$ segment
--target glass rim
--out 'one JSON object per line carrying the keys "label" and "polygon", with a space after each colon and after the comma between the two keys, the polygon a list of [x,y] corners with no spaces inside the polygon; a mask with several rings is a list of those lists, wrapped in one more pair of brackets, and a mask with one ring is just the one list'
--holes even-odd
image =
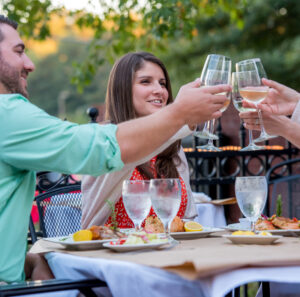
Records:
{"label": "glass rim", "polygon": [[124,182],[122,183],[133,183],[137,182],[142,183],[150,183],[150,180],[132,180],[126,179],[122,181]]}
{"label": "glass rim", "polygon": [[236,179],[262,179],[262,178],[266,179],[266,176],[237,176]]}
{"label": "glass rim", "polygon": [[250,58],[252,59],[247,59],[237,62],[236,65],[239,64],[248,64],[257,62],[261,62],[261,59],[259,58]]}
{"label": "glass rim", "polygon": [[216,58],[220,58],[221,57],[227,59],[231,61],[231,58],[227,56],[218,54],[210,54],[208,55],[207,56],[207,57]]}
{"label": "glass rim", "polygon": [[180,179],[178,178],[155,178],[157,179],[152,179],[148,180],[151,182],[152,181],[157,181],[172,180],[176,180],[180,181]]}

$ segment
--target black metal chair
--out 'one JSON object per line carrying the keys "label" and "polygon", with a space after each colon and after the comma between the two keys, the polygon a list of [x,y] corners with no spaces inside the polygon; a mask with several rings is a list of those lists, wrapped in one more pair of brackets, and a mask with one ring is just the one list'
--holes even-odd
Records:
{"label": "black metal chair", "polygon": [[300,158],[296,158],[279,163],[268,170],[266,176],[269,187],[268,201],[265,211],[268,216],[276,214],[276,203],[279,193],[282,198],[282,215],[290,218],[295,217],[300,218],[300,200],[298,197],[300,190]]}
{"label": "black metal chair", "polygon": [[82,197],[80,185],[76,184],[57,188],[38,195],[35,198],[39,215],[40,232],[36,232],[31,218],[29,224],[30,233],[32,244],[36,241],[38,236],[43,237],[49,237],[66,236],[80,230]]}
{"label": "black metal chair", "polygon": [[[39,215],[40,230],[36,232],[32,218],[30,218],[29,227],[32,244],[37,241],[38,237],[46,237],[65,236],[80,230],[82,197],[80,184],[74,184],[76,185],[59,186],[35,197]],[[40,294],[46,292],[78,290],[85,296],[97,296],[91,288],[107,287],[107,283],[98,279],[76,280],[65,280],[55,280],[17,283],[15,284],[0,286],[0,297],[9,296],[17,296],[31,294]]]}
{"label": "black metal chair", "polygon": [[92,288],[106,287],[107,285],[106,283],[98,279],[80,280],[58,280],[54,279],[56,280],[36,281],[24,282],[20,283],[4,285],[0,285],[0,297],[28,295],[29,294],[38,294],[50,292],[66,291],[73,290],[79,290],[83,296],[92,297],[97,296]]}

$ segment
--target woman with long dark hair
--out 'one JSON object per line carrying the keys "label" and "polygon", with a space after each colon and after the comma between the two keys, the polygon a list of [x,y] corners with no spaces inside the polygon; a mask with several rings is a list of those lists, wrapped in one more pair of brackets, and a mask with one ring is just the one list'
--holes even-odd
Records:
{"label": "woman with long dark hair", "polygon": [[[189,179],[188,164],[179,139],[186,136],[192,132],[186,125],[171,139],[151,156],[134,164],[127,165],[120,171],[97,177],[85,176],[82,181],[83,203],[82,228],[85,228],[92,225],[100,225],[106,223],[111,223],[110,210],[109,206],[105,201],[110,200],[115,206],[116,218],[119,228],[130,228],[134,226],[125,209],[122,198],[122,183],[124,179],[141,180],[156,178],[180,178],[182,193],[180,208],[177,215],[180,217],[192,217],[196,215],[192,194],[189,183]],[[111,71],[108,84],[106,98],[106,113],[105,117],[107,121],[116,124],[140,117],[146,116],[159,110],[168,104],[172,103],[173,99],[170,81],[168,73],[164,65],[158,58],[151,54],[146,52],[128,53],[116,62]],[[156,216],[152,208],[149,215]]]}

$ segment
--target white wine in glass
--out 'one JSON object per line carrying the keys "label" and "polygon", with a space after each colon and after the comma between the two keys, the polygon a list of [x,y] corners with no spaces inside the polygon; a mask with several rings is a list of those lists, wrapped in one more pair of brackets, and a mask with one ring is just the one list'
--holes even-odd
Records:
{"label": "white wine in glass", "polygon": [[[243,107],[243,100],[245,100],[241,96],[239,92],[237,79],[236,72],[232,72],[232,77],[231,81],[232,87],[232,94],[231,92],[232,97],[232,101],[235,108],[240,112],[252,111],[256,111],[256,109],[248,108]],[[253,138],[252,130],[248,130],[249,136],[249,145],[241,149],[241,151],[245,151],[260,150],[264,149],[264,146],[258,146],[254,143]]]}
{"label": "white wine in glass", "polygon": [[[260,59],[259,58],[255,58],[238,62],[236,65],[237,79],[238,81],[239,91],[242,97],[246,100],[253,103],[257,106],[257,104],[264,100],[267,95],[269,88],[262,83],[262,78],[267,78],[267,76]],[[253,141],[258,142],[264,141],[278,136],[267,134],[264,127],[263,122],[261,111],[262,110],[258,109],[258,113],[261,129],[261,135]]]}
{"label": "white wine in glass", "polygon": [[[203,86],[213,86],[221,84],[230,84],[231,76],[231,62],[230,58],[220,55],[216,55],[208,55],[205,62],[201,75],[200,79]],[[197,131],[194,135],[198,137],[203,138],[210,139],[206,145],[197,147],[201,149],[213,151],[220,151],[220,149],[214,146],[213,141],[219,138],[214,134],[214,124],[215,120],[211,120],[205,124],[203,131]],[[225,102],[224,107],[220,109],[221,113],[225,111],[229,105],[230,101],[230,94],[224,93],[219,94],[222,95],[226,94],[228,100]]]}
{"label": "white wine in glass", "polygon": [[137,231],[141,229],[141,225],[144,220],[148,215],[150,211],[151,207],[151,201],[149,189],[150,184],[150,180],[124,180],[122,190],[122,196],[125,209],[128,215],[133,222]]}

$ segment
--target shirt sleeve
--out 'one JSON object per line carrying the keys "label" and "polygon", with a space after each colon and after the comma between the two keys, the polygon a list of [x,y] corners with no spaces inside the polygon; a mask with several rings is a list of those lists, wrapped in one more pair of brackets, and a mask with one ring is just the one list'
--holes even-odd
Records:
{"label": "shirt sleeve", "polygon": [[295,122],[300,124],[300,101],[299,101],[296,106],[292,115],[291,120]]}
{"label": "shirt sleeve", "polygon": [[1,127],[0,144],[0,158],[5,162],[19,169],[37,171],[41,170],[50,171],[56,171],[69,174],[72,173],[98,175],[112,171],[121,169],[124,165],[121,159],[120,149],[116,137],[117,125],[104,125],[92,124],[80,125],[61,120],[48,114],[26,100],[10,100],[4,107],[2,103],[0,111],[1,122],[5,124],[5,128]]}

